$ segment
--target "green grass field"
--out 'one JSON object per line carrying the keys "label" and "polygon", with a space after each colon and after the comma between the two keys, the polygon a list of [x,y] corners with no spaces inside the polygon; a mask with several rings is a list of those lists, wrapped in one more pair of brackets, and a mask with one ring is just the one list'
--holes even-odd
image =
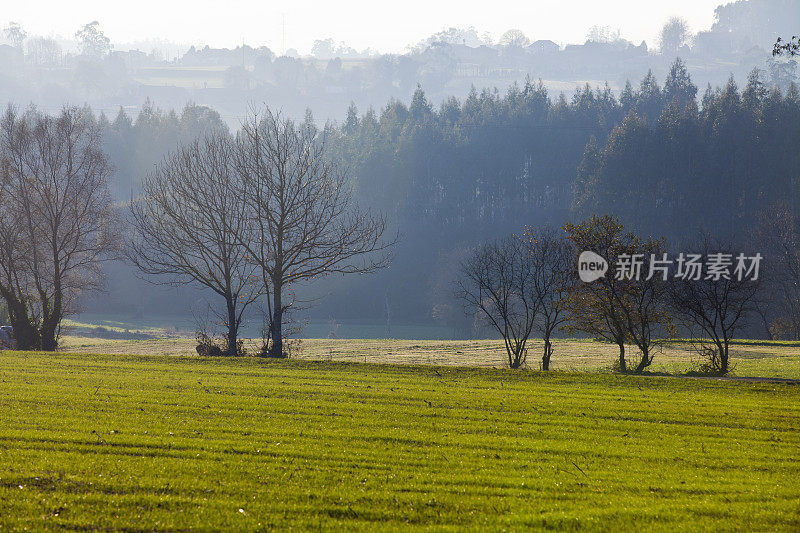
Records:
{"label": "green grass field", "polygon": [[318,361],[270,361],[253,358],[203,360],[193,357],[21,353],[4,351],[0,355],[0,529],[256,530],[265,528],[334,530],[422,528],[462,529],[729,530],[799,530],[800,521],[800,386],[795,384],[620,376],[606,373],[542,373],[483,368],[404,366]]}

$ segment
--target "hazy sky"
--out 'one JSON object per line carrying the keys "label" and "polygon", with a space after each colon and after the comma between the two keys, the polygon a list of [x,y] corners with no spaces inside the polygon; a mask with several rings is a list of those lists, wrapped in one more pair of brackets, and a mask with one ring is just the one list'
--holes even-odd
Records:
{"label": "hazy sky", "polygon": [[488,2],[409,0],[390,2],[355,0],[313,2],[308,0],[282,1],[227,0],[210,2],[199,0],[139,0],[134,2],[115,0],[76,0],[66,1],[7,1],[0,13],[0,23],[3,27],[11,20],[21,23],[31,34],[70,36],[82,25],[97,19],[107,36],[118,43],[154,38],[189,44],[208,44],[215,47],[232,47],[244,42],[252,46],[266,45],[279,54],[284,51],[283,28],[285,19],[285,48],[297,48],[302,53],[309,52],[313,40],[330,37],[360,50],[369,47],[384,52],[399,52],[431,34],[452,26],[465,28],[473,26],[481,33],[488,32],[496,39],[508,28],[519,28],[533,39],[549,39],[561,44],[583,42],[589,29],[594,25],[619,29],[622,37],[637,43],[645,40],[653,46],[659,29],[670,16],[677,15],[685,18],[693,31],[708,29],[714,21],[713,8],[728,0],[663,0],[655,2],[640,0],[496,0]]}

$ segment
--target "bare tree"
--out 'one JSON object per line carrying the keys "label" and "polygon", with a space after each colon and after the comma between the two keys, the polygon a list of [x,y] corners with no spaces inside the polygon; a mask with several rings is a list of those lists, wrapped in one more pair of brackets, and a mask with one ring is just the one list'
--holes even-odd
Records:
{"label": "bare tree", "polygon": [[266,108],[262,116],[254,112],[244,124],[238,138],[235,164],[247,222],[245,229],[234,232],[260,269],[263,283],[268,293],[268,306],[271,346],[269,352],[271,356],[284,357],[282,328],[285,312],[296,302],[290,292],[295,284],[334,274],[365,274],[387,266],[391,258],[390,250],[395,241],[384,239],[386,223],[384,218],[358,208],[353,201],[346,173],[341,165],[330,158],[326,148],[325,134],[318,131],[309,120],[300,125]]}
{"label": "bare tree", "polygon": [[519,48],[523,48],[531,44],[530,40],[521,30],[515,29],[510,29],[501,36],[498,44],[504,47]]}
{"label": "bare tree", "polygon": [[[737,331],[744,327],[751,312],[755,310],[756,298],[759,291],[759,280],[730,273],[717,277],[704,274],[696,277],[692,276],[677,277],[672,279],[669,285],[669,298],[674,311],[696,340],[700,354],[708,359],[709,370],[716,374],[725,375],[729,370],[729,345]],[[720,243],[708,235],[703,233],[693,246],[693,251],[705,258],[732,250],[730,245]]]}
{"label": "bare tree", "polygon": [[100,59],[106,55],[112,48],[110,40],[99,27],[99,21],[93,21],[86,24],[74,34],[80,43],[83,55],[96,59]]}
{"label": "bare tree", "polygon": [[[99,288],[102,280],[101,261],[115,255],[119,248],[118,230],[107,183],[112,169],[101,149],[100,131],[92,116],[78,107],[65,107],[58,116],[52,117],[31,111],[20,117],[10,106],[2,119],[3,183],[3,251],[0,255],[4,277],[4,295],[17,320],[22,321],[27,314],[29,324],[20,333],[26,348],[56,349],[61,321],[66,314],[74,311],[76,299],[81,292]],[[33,325],[39,332],[32,338],[27,338]]]}
{"label": "bare tree", "polygon": [[[648,239],[644,240],[635,239],[630,259],[635,262],[639,257],[644,265],[639,275],[628,279],[627,283],[616,286],[621,290],[615,294],[624,316],[630,340],[640,351],[641,357],[633,373],[641,373],[653,363],[654,349],[674,335],[674,328],[672,318],[668,311],[667,300],[667,284],[669,273],[668,263],[663,240]],[[652,269],[660,264],[665,269],[661,271]]]}
{"label": "bare tree", "polygon": [[170,154],[143,182],[142,195],[130,205],[133,231],[128,257],[145,274],[168,276],[166,283],[176,284],[193,283],[209,289],[225,300],[225,311],[217,314],[227,329],[227,354],[238,355],[238,332],[246,309],[262,294],[260,280],[256,274],[257,265],[248,255],[247,248],[238,241],[236,236],[245,234],[244,209],[234,183],[234,141],[226,132],[216,132]]}
{"label": "bare tree", "polygon": [[[576,284],[571,287],[566,303],[570,317],[569,323],[565,329],[570,332],[582,332],[592,337],[612,342],[619,347],[619,370],[626,373],[625,345],[630,336],[628,330],[625,315],[614,295],[622,291],[615,286],[620,282],[609,272],[594,282]],[[614,264],[618,255],[624,253],[628,250],[618,238],[624,229],[618,220],[609,216],[595,217],[578,224],[567,223],[564,227],[576,253],[591,251],[597,253],[610,264]]]}
{"label": "bare tree", "polygon": [[12,21],[5,27],[3,31],[7,38],[15,48],[21,49],[28,34],[19,23]]}
{"label": "bare tree", "polygon": [[[671,335],[673,330],[671,318],[667,312],[666,291],[666,280],[668,276],[668,265],[664,264],[663,241],[651,239],[643,240],[631,232],[626,232],[618,219],[609,216],[594,217],[579,224],[567,224],[565,228],[577,251],[592,251],[599,254],[611,265],[625,267],[617,271],[610,271],[595,281],[573,285],[568,300],[571,318],[570,328],[616,343],[620,348],[619,370],[626,373],[625,342],[631,342],[641,351],[641,357],[633,371],[638,374],[653,363],[653,349],[657,334]],[[663,266],[664,270],[651,270],[653,264]]]}
{"label": "bare tree", "polygon": [[569,292],[577,280],[573,264],[574,252],[562,233],[547,226],[541,229],[526,228],[522,236],[527,249],[525,256],[532,264],[533,280],[532,289],[538,304],[538,318],[535,323],[535,327],[542,336],[544,347],[542,358],[542,370],[549,370],[550,361],[553,352],[551,338],[555,330],[565,324],[569,319],[567,300]]}
{"label": "bare tree", "polygon": [[531,262],[528,256],[528,247],[524,239],[515,236],[480,246],[461,266],[461,273],[456,294],[469,310],[475,310],[495,328],[503,339],[510,368],[519,368],[525,364],[527,355],[527,343],[533,329],[538,307],[538,301],[534,287],[534,275]]}
{"label": "bare tree", "polygon": [[598,43],[614,43],[620,40],[620,29],[613,30],[610,26],[603,26],[593,25],[590,29],[587,35],[587,41]]}
{"label": "bare tree", "polygon": [[685,19],[678,17],[672,17],[665,23],[660,32],[659,37],[660,46],[662,54],[676,54],[682,46],[690,42],[691,36],[688,25]]}
{"label": "bare tree", "polygon": [[762,292],[757,302],[767,333],[773,337],[796,340],[800,338],[800,224],[787,202],[780,202],[759,213],[757,226],[754,230],[750,240],[758,245],[761,251],[765,252],[763,273],[761,286]]}
{"label": "bare tree", "polygon": [[[40,345],[40,336],[35,309],[29,305],[31,296],[34,292],[27,262],[29,256],[30,244],[25,237],[24,214],[15,201],[12,189],[19,183],[12,179],[8,150],[5,134],[3,141],[3,155],[2,184],[0,188],[0,296],[5,300],[10,321],[19,350],[37,349]],[[3,121],[3,134],[8,133],[5,129],[9,122]]]}

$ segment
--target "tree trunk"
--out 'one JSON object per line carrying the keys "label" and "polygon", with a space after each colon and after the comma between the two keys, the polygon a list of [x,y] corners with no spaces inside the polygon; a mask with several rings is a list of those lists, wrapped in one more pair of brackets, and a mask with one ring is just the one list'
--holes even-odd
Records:
{"label": "tree trunk", "polygon": [[14,338],[17,350],[36,350],[40,349],[40,338],[39,333],[34,325],[32,325],[27,317],[11,318],[11,324]]}
{"label": "tree trunk", "polygon": [[46,351],[56,351],[58,344],[57,335],[59,326],[61,319],[61,315],[60,310],[53,309],[43,317],[40,334],[41,340],[41,350]]}
{"label": "tree trunk", "polygon": [[620,352],[619,359],[619,369],[621,373],[627,372],[625,357],[625,351],[624,342],[618,343]]}
{"label": "tree trunk", "polygon": [[236,306],[234,298],[229,296],[227,299],[228,326],[227,341],[227,356],[239,356],[237,342],[238,338],[238,326],[236,318]]}
{"label": "tree trunk", "polygon": [[39,332],[29,317],[26,305],[12,294],[3,290],[3,297],[7,303],[10,323],[12,327],[13,335],[18,350],[36,350],[40,348],[40,337]]}
{"label": "tree trunk", "polygon": [[514,355],[512,363],[510,364],[510,368],[512,369],[516,369],[520,368],[522,364],[521,357],[520,353],[518,352],[514,354]]}
{"label": "tree trunk", "polygon": [[[45,351],[56,351],[57,347],[57,333],[62,317],[62,287],[60,278],[57,273],[54,280],[52,307],[48,305],[48,301],[43,290],[39,291],[41,298],[41,305],[43,310],[43,314],[41,330],[41,349]],[[58,266],[57,255],[54,252],[54,264]]]}
{"label": "tree trunk", "polygon": [[548,371],[549,369],[550,360],[552,352],[552,346],[549,338],[544,338],[544,352],[542,360],[542,371]]}
{"label": "tree trunk", "polygon": [[42,321],[41,330],[41,349],[44,351],[56,351],[58,345],[57,334],[61,319],[60,300],[57,295],[53,307],[50,312],[45,314]]}
{"label": "tree trunk", "polygon": [[720,371],[722,375],[728,374],[728,365],[729,361],[728,356],[728,342],[726,341],[722,347],[721,345],[720,358]]}
{"label": "tree trunk", "polygon": [[513,351],[509,343],[507,338],[504,337],[504,342],[507,354],[509,368],[513,369],[514,367],[514,356]]}
{"label": "tree trunk", "polygon": [[50,316],[43,322],[41,330],[41,349],[44,351],[56,351],[58,345],[57,338],[58,321],[53,318],[53,316]]}
{"label": "tree trunk", "polygon": [[270,332],[272,343],[269,353],[271,357],[284,357],[282,338],[282,288],[279,284],[274,284],[273,303],[273,313],[271,319]]}
{"label": "tree trunk", "polygon": [[29,321],[24,319],[20,320],[12,320],[12,329],[17,350],[38,350],[40,347],[40,338],[38,332],[35,327],[31,325]]}
{"label": "tree trunk", "polygon": [[512,369],[516,369],[521,367],[524,362],[524,345],[521,343],[515,343],[509,340],[506,345],[508,355],[509,359],[509,367]]}
{"label": "tree trunk", "polygon": [[634,372],[638,374],[642,373],[650,364],[649,354],[649,350],[645,349],[646,350],[642,350],[643,354],[641,359],[636,368]]}

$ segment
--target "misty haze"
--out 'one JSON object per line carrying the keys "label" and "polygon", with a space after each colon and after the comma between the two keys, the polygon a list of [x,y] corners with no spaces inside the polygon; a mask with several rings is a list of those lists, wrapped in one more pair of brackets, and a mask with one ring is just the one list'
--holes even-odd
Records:
{"label": "misty haze", "polygon": [[619,1],[500,3],[479,8],[456,4],[379,6],[349,0],[333,3],[142,4],[129,6],[83,2],[68,6],[39,0],[0,10],[0,518],[0,529],[283,530],[401,529],[794,530],[800,527],[796,460],[800,431],[800,6],[796,0],[682,1],[662,4]]}

